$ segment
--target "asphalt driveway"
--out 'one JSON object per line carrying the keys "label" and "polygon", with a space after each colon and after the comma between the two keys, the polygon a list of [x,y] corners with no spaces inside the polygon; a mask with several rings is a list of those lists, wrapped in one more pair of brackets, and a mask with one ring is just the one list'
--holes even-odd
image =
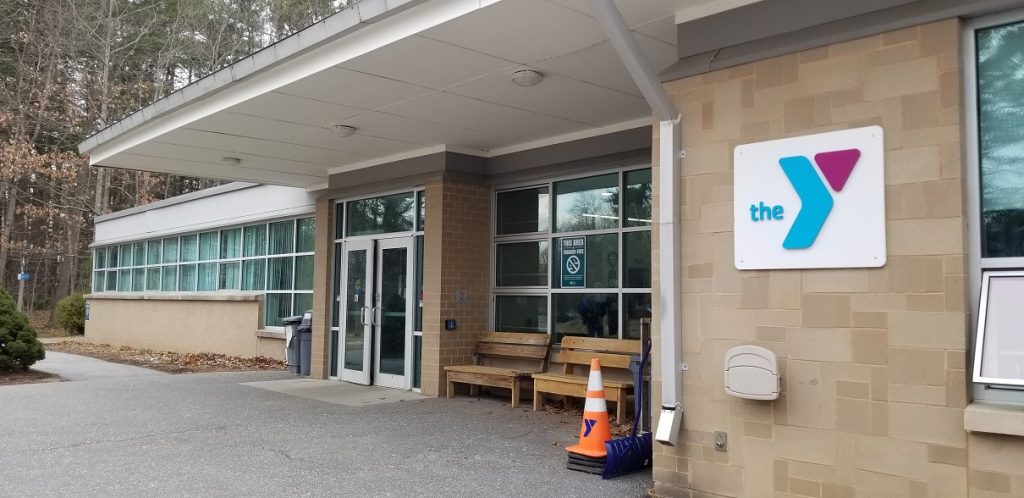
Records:
{"label": "asphalt driveway", "polygon": [[489,399],[457,398],[452,400],[381,395],[368,390],[362,394],[380,402],[366,404],[331,402],[255,387],[276,380],[296,379],[288,374],[271,372],[159,375],[143,371],[116,376],[102,375],[75,381],[43,384],[0,386],[0,478],[6,496],[272,496],[581,496],[641,496],[650,484],[649,471],[604,482],[599,477],[565,470],[564,445],[573,443],[579,422],[564,415],[534,412]]}

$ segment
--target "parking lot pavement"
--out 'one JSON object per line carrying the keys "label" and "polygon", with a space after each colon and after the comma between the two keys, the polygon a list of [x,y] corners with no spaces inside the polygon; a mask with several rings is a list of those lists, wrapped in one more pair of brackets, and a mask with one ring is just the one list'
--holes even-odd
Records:
{"label": "parking lot pavement", "polygon": [[132,375],[47,384],[0,386],[0,481],[6,496],[232,496],[236,495],[365,496],[556,496],[560,497],[641,496],[651,484],[649,471],[604,482],[597,476],[565,470],[564,445],[575,443],[579,421],[569,416],[510,407],[506,401],[473,398],[401,400],[363,406],[327,402],[249,386],[241,383],[295,379],[286,373],[254,372],[177,375]]}

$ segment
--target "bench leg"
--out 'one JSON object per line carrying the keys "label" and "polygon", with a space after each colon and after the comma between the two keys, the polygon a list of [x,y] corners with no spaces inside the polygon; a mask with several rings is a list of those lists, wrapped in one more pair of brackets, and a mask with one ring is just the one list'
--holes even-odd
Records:
{"label": "bench leg", "polygon": [[616,403],[616,414],[617,420],[615,421],[619,424],[624,424],[626,411],[626,405],[623,401],[623,392],[619,391]]}
{"label": "bench leg", "polygon": [[451,381],[447,381],[447,398],[453,398],[455,394],[455,383]]}
{"label": "bench leg", "polygon": [[512,391],[512,395],[511,402],[513,409],[519,405],[520,397],[520,379],[516,378],[512,381],[512,385],[511,387]]}
{"label": "bench leg", "polygon": [[533,407],[534,411],[540,410],[543,405],[543,394],[536,389],[535,386],[533,393]]}
{"label": "bench leg", "polygon": [[470,383],[469,388],[470,394],[471,396],[475,396],[479,395],[479,386]]}

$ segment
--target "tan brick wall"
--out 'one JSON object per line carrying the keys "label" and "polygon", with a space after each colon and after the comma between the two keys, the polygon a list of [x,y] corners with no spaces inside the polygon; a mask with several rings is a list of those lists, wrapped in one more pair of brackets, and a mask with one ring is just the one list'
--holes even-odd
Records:
{"label": "tan brick wall", "polygon": [[[684,158],[681,184],[682,258],[675,270],[682,272],[683,353],[690,370],[683,374],[685,415],[682,443],[675,448],[657,445],[654,475],[659,496],[916,496],[966,497],[968,481],[986,493],[1006,490],[1023,479],[1007,475],[1019,467],[993,459],[970,458],[979,468],[969,471],[962,411],[967,401],[966,362],[965,232],[960,134],[959,22],[949,20],[766,60],[665,84],[683,115]],[[732,149],[739,144],[878,124],[885,130],[888,265],[878,269],[762,271],[737,271],[733,264]],[[783,395],[775,402],[742,401],[724,394],[722,366],[725,350],[742,343],[763,346],[777,353],[783,377]],[[978,438],[1008,455],[1024,456],[1024,448]],[[729,433],[728,452],[713,450],[713,431]]]}
{"label": "tan brick wall", "polygon": [[310,378],[326,379],[329,372],[330,350],[330,334],[332,298],[332,292],[334,269],[334,242],[334,201],[327,199],[321,199],[316,202],[315,215],[313,300],[313,328],[312,333]]}
{"label": "tan brick wall", "polygon": [[[489,187],[465,184],[446,180],[425,185],[426,210],[424,232],[424,302],[422,370],[422,390],[425,395],[437,396],[446,392],[443,366],[469,362],[472,358],[472,350],[479,332],[488,329],[490,253],[490,210],[491,192]],[[457,319],[457,331],[444,331],[443,321],[451,318]],[[459,303],[456,299],[457,291],[465,291],[466,303]]]}
{"label": "tan brick wall", "polygon": [[147,299],[117,298],[90,298],[90,319],[86,322],[85,337],[89,342],[163,351],[187,353],[208,352],[247,357],[264,356],[284,359],[283,340],[258,338],[255,333],[260,326],[262,312],[260,300],[248,296],[237,300],[227,300],[226,296],[216,300],[164,298],[155,297]]}

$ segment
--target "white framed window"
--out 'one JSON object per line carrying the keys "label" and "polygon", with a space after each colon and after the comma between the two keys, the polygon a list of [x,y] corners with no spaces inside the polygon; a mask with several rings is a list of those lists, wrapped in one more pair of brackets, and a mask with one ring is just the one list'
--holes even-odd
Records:
{"label": "white framed window", "polygon": [[977,325],[977,345],[975,349],[973,380],[980,383],[1014,386],[1024,386],[1024,308],[1021,303],[1024,292],[1024,271],[988,271],[983,274]]}
{"label": "white framed window", "polygon": [[[582,335],[611,338],[640,339],[640,321],[651,316],[651,169],[645,165],[635,165],[592,174],[554,179],[545,183],[498,188],[494,194],[492,249],[492,326],[499,331],[554,334],[556,343],[565,335]],[[560,247],[565,239],[582,239],[586,254],[583,287],[562,287]]]}
{"label": "white framed window", "polygon": [[279,327],[281,318],[301,313],[312,307],[314,218],[308,217],[286,219],[131,242],[94,249],[93,268],[93,292],[139,292],[152,293],[175,292],[179,293],[228,291],[265,292],[263,327]]}
{"label": "white framed window", "polygon": [[966,23],[963,35],[963,70],[966,177],[966,197],[968,213],[968,283],[975,326],[972,342],[972,398],[984,401],[1024,403],[1023,381],[1012,372],[1018,365],[1014,360],[1018,344],[1024,345],[1024,330],[1007,325],[1005,320],[1013,310],[1005,310],[1006,290],[1015,288],[1018,302],[1021,295],[1013,274],[1024,268],[1024,62],[1024,10],[974,19]]}

